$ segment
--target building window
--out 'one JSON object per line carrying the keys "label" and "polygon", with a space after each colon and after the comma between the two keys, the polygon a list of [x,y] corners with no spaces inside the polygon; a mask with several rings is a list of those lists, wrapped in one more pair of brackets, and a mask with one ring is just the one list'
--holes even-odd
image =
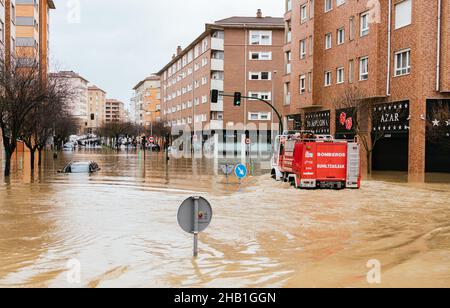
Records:
{"label": "building window", "polygon": [[286,3],[286,12],[288,12],[292,10],[292,0],[287,0]]}
{"label": "building window", "polygon": [[271,113],[269,112],[249,112],[248,115],[248,119],[251,121],[270,121],[271,119]]}
{"label": "building window", "polygon": [[309,56],[312,56],[314,51],[314,44],[313,37],[312,34],[309,38]]}
{"label": "building window", "polygon": [[332,6],[332,0],[324,0],[325,2],[325,12],[327,12],[331,11],[333,7]]}
{"label": "building window", "polygon": [[368,57],[364,57],[360,59],[360,81],[364,81],[369,79],[369,59]]}
{"label": "building window", "polygon": [[344,0],[336,0],[337,7],[338,6],[345,4],[346,1]]}
{"label": "building window", "polygon": [[369,16],[370,18],[369,12],[364,12],[366,13],[361,14],[360,19],[360,35],[361,37],[365,36],[369,34]]}
{"label": "building window", "polygon": [[325,35],[325,49],[327,50],[332,48],[332,35],[333,34],[329,33]]}
{"label": "building window", "polygon": [[345,68],[341,67],[337,69],[337,84],[341,84],[344,83],[344,69]]}
{"label": "building window", "polygon": [[412,0],[405,0],[396,4],[395,5],[395,29],[399,29],[409,25],[412,23]]}
{"label": "building window", "polygon": [[350,16],[349,23],[349,39],[350,41],[354,40],[355,32],[355,24],[354,19],[355,19],[353,15],[351,18]]}
{"label": "building window", "polygon": [[345,29],[343,28],[341,28],[337,30],[337,45],[340,45],[344,44],[345,40]]}
{"label": "building window", "polygon": [[250,52],[250,60],[268,61],[272,60],[272,52]]}
{"label": "building window", "polygon": [[4,26],[5,26],[3,22],[3,21],[0,20],[0,39],[3,44],[5,40],[4,36],[5,38],[4,31]]}
{"label": "building window", "polygon": [[250,44],[253,45],[272,45],[272,31],[250,31]]}
{"label": "building window", "polygon": [[288,82],[289,83],[285,83],[284,87],[284,91],[285,97],[284,104],[285,106],[290,105],[291,101],[291,94],[290,87],[290,83]]}
{"label": "building window", "polygon": [[302,94],[306,93],[306,77],[305,75],[301,75],[300,78],[300,94]]}
{"label": "building window", "polygon": [[404,51],[397,52],[395,55],[395,76],[401,76],[410,74],[411,69],[410,60],[410,50],[402,50]]}
{"label": "building window", "polygon": [[324,84],[327,88],[327,86],[331,86],[332,82],[332,72],[330,71],[326,72],[325,73],[325,80]]}
{"label": "building window", "polygon": [[349,60],[349,83],[353,83],[354,69],[354,60]]}
{"label": "building window", "polygon": [[271,92],[249,92],[249,97],[251,97],[255,99],[260,99],[264,100],[269,101],[271,100],[271,96],[272,96]]}
{"label": "building window", "polygon": [[307,5],[305,4],[303,5],[302,5],[300,9],[301,13],[301,23],[303,23],[307,21],[308,17],[307,9]]}
{"label": "building window", "polygon": [[250,72],[249,75],[249,80],[271,80],[271,73],[269,72]]}
{"label": "building window", "polygon": [[304,59],[306,56],[306,40],[301,40],[300,43],[300,59]]}
{"label": "building window", "polygon": [[313,87],[313,85],[312,72],[309,72],[308,75],[308,92],[311,93],[312,93]]}

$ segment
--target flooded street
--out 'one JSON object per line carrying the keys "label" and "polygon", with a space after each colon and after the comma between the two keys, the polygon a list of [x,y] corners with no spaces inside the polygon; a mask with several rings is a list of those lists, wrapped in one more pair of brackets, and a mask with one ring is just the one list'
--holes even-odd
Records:
{"label": "flooded street", "polygon": [[[403,183],[401,174],[378,174],[373,181],[364,181],[362,190],[324,191],[297,191],[286,183],[274,182],[269,175],[257,171],[240,186],[233,178],[227,186],[224,175],[216,174],[214,161],[196,160],[172,160],[166,165],[163,156],[131,153],[78,152],[66,153],[57,160],[47,156],[43,170],[32,177],[26,169],[17,171],[8,184],[1,180],[0,193],[0,287],[266,287],[367,287],[368,260],[379,260],[382,267],[382,287],[450,287],[450,184],[437,183],[414,185]],[[200,235],[200,254],[198,259],[192,259],[192,237],[181,230],[176,221],[177,210],[182,201],[193,195],[203,196],[211,202],[214,210],[214,218],[209,228]],[[57,170],[70,160],[96,160],[102,169],[100,173],[91,176],[58,174]],[[67,278],[71,260],[80,261],[81,284],[70,284]]]}

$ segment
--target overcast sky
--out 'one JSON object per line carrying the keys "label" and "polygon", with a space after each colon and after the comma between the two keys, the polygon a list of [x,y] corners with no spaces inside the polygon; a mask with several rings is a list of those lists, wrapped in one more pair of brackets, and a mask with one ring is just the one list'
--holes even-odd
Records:
{"label": "overcast sky", "polygon": [[156,72],[169,62],[178,45],[186,46],[203,32],[205,23],[233,16],[256,16],[257,9],[261,8],[265,16],[281,17],[284,10],[284,0],[129,0],[125,1],[111,0],[55,0],[57,9],[52,12],[50,41],[52,69],[76,71],[92,83],[105,90],[110,98],[117,98],[128,104],[134,85],[150,74]]}

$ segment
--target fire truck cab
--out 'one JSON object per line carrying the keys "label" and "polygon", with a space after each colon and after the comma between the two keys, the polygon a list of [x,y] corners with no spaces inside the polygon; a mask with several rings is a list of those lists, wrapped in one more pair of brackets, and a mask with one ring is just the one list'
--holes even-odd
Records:
{"label": "fire truck cab", "polygon": [[295,134],[278,136],[275,143],[274,157],[272,161],[272,175],[276,180],[290,182],[297,188],[313,189],[318,188],[342,189],[347,188],[360,188],[361,177],[360,158],[360,147],[357,142],[337,141],[331,136],[327,135],[318,135],[308,132],[300,132]]}

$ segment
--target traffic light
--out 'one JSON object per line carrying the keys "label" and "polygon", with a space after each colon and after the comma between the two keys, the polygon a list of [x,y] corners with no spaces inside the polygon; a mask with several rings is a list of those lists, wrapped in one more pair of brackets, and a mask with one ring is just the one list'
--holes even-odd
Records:
{"label": "traffic light", "polygon": [[218,103],[219,97],[219,91],[217,90],[212,90],[211,93],[211,102],[214,103]]}
{"label": "traffic light", "polygon": [[234,97],[234,106],[236,106],[240,107],[241,105],[242,96],[240,92],[235,92]]}

